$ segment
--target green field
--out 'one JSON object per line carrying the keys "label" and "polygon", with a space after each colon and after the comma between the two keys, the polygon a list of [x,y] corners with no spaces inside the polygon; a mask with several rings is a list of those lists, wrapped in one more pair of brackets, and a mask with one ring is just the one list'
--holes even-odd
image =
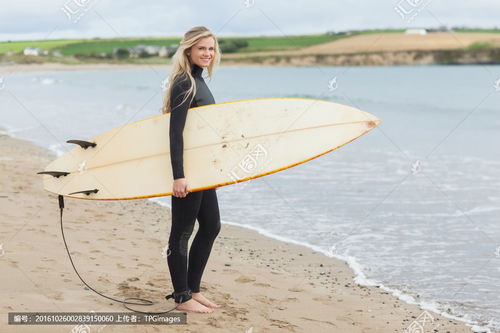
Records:
{"label": "green field", "polygon": [[[51,51],[60,51],[64,56],[89,55],[100,53],[111,53],[114,48],[129,48],[142,44],[149,45],[168,46],[179,43],[182,37],[167,37],[163,38],[155,37],[149,38],[125,38],[103,39],[98,38],[81,40],[52,40],[30,41],[10,41],[0,42],[0,55],[4,54],[9,51],[20,53],[28,46],[39,47]],[[301,48],[362,34],[385,33],[403,33],[405,29],[385,29],[380,30],[371,30],[355,31],[350,35],[332,35],[324,34],[281,36],[219,37],[220,41],[243,40],[247,42],[249,46],[238,49],[236,53],[262,52],[269,51],[283,51]],[[456,32],[499,33],[500,30],[488,29],[490,30],[472,29],[457,29]],[[486,44],[472,45],[471,49],[481,49],[490,47]]]}
{"label": "green field", "polygon": [[3,54],[9,51],[17,52],[21,52],[27,47],[33,46],[42,48],[48,50],[53,50],[72,43],[80,43],[85,41],[83,40],[44,40],[40,41],[22,41],[4,42],[0,42],[0,54]]}
{"label": "green field", "polygon": [[493,43],[489,42],[475,42],[467,47],[466,49],[468,50],[475,51],[482,50],[486,50],[491,49],[496,47],[497,46]]}
{"label": "green field", "polygon": [[455,32],[464,33],[500,33],[500,29],[454,29]]}
{"label": "green field", "polygon": [[58,48],[63,55],[70,56],[77,54],[89,55],[89,54],[106,52],[111,53],[114,48],[130,48],[142,44],[147,45],[164,46],[168,46],[179,43],[180,38],[165,38],[163,39],[159,38],[153,39],[155,38],[129,38],[127,39],[112,39],[92,40],[82,41],[84,42],[71,43]]}
{"label": "green field", "polygon": [[[95,53],[112,52],[114,48],[127,48],[136,46],[140,44],[164,46],[180,43],[181,37],[167,37],[165,38],[127,38],[105,39],[69,40],[26,41],[0,42],[0,54],[4,54],[8,51],[21,52],[28,46],[39,47],[51,51],[59,50],[64,56],[73,56],[77,54],[88,55]],[[248,42],[248,46],[238,50],[238,53],[264,51],[275,51],[296,49],[348,37],[350,36],[340,35],[335,36],[324,34],[315,34],[317,35],[269,36],[231,37],[219,37],[219,40],[244,40]],[[401,32],[404,30],[375,30],[371,31],[361,31],[353,34],[385,32]]]}
{"label": "green field", "polygon": [[[179,37],[171,37],[167,38],[136,38],[114,39],[67,40],[32,41],[12,42],[0,42],[0,54],[6,53],[7,51],[20,52],[25,48],[29,46],[38,47],[52,51],[57,50],[66,56],[73,56],[77,54],[87,55],[104,52],[111,53],[114,48],[129,48],[142,44],[149,45],[168,46],[179,43],[181,38]],[[237,51],[240,52],[270,51],[294,49],[331,41],[345,37],[343,36],[331,36],[325,35],[286,36],[266,37],[220,37],[219,40],[244,40],[248,42],[248,46]]]}
{"label": "green field", "polygon": [[345,38],[345,36],[332,36],[324,34],[319,35],[288,36],[281,36],[241,37],[220,38],[228,41],[234,39],[244,40],[248,42],[248,46],[237,51],[237,53],[257,52],[266,51],[277,51],[295,49],[336,40],[341,38]]}

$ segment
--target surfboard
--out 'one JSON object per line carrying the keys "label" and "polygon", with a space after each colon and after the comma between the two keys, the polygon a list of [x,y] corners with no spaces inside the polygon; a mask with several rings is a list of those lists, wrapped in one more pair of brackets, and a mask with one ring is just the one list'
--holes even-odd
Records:
{"label": "surfboard", "polygon": [[[354,140],[376,127],[382,121],[371,114],[353,107],[329,101],[299,98],[262,98],[220,103],[189,109],[183,134],[184,142],[184,174],[189,183],[191,192],[238,183],[271,174],[300,164],[330,152]],[[70,140],[75,146],[49,164],[42,173],[44,189],[52,193],[69,197],[92,200],[120,200],[146,198],[171,195],[173,182],[169,142],[169,126],[170,114],[161,114],[115,128],[87,140]]]}

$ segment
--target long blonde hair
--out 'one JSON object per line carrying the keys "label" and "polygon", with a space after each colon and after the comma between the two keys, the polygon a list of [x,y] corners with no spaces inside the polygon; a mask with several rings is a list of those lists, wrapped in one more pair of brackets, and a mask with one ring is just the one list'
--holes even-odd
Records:
{"label": "long blonde hair", "polygon": [[219,65],[221,54],[216,36],[207,28],[203,26],[198,26],[192,28],[185,33],[183,38],[180,43],[179,47],[173,57],[172,62],[173,67],[168,79],[168,87],[165,93],[162,109],[163,114],[171,112],[171,96],[173,84],[177,78],[186,74],[191,83],[189,90],[185,93],[185,97],[181,103],[185,101],[188,96],[192,96],[191,101],[196,93],[195,81],[191,72],[191,63],[187,52],[200,40],[207,37],[212,37],[214,40],[214,56],[208,68],[208,76],[211,78],[214,72],[215,67]]}

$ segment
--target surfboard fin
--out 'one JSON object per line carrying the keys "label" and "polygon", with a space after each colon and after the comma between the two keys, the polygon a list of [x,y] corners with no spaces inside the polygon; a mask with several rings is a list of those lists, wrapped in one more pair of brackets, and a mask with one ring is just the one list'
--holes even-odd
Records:
{"label": "surfboard fin", "polygon": [[82,194],[90,195],[92,193],[96,193],[100,190],[96,189],[92,189],[94,190],[87,190],[79,191],[67,194],[70,195],[83,193]]}
{"label": "surfboard fin", "polygon": [[45,174],[50,175],[56,178],[59,178],[61,176],[66,176],[71,173],[67,172],[55,171],[42,171],[44,172],[39,172],[36,174]]}
{"label": "surfboard fin", "polygon": [[87,149],[89,147],[94,147],[98,144],[95,143],[81,140],[68,140],[67,143],[71,143],[76,144],[83,148],[83,149]]}

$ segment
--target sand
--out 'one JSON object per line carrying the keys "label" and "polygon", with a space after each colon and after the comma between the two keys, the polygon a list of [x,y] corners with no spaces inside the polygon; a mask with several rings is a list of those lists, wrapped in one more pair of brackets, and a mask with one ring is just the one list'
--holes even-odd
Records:
{"label": "sand", "polygon": [[421,50],[422,51],[460,49],[465,48],[476,42],[490,42],[495,45],[500,46],[500,33],[429,33],[426,35],[417,35],[393,33],[375,33],[373,34],[365,34],[337,40],[331,42],[323,43],[295,50],[285,51],[243,53],[225,54],[224,57],[227,60],[239,58],[245,58],[253,56],[290,55],[308,55],[319,54],[323,55],[346,54],[407,51]]}
{"label": "sand", "polygon": [[[91,327],[91,332],[205,332],[402,332],[424,311],[416,305],[408,305],[379,288],[360,286],[353,282],[353,274],[345,262],[322,255],[307,248],[270,239],[250,230],[223,224],[206,269],[202,284],[202,294],[222,306],[210,314],[187,313],[187,324],[167,327],[160,325],[125,326],[97,325]],[[43,190],[41,176],[37,175],[54,157],[45,149],[26,141],[0,135],[0,227],[1,310],[0,332],[69,332],[76,326],[7,326],[7,313],[16,311],[45,312],[73,311],[78,312],[94,311],[101,312],[125,311],[121,304],[104,299],[84,287],[73,271],[64,248],[59,227],[59,212],[56,196]],[[172,291],[168,267],[162,253],[168,239],[170,224],[170,210],[148,200],[136,200],[108,202],[67,199],[64,214],[66,238],[77,267],[86,281],[100,292],[119,298],[138,296],[148,298],[159,303],[155,306],[139,309],[155,311],[170,309],[173,305],[173,300],[165,301],[164,296]],[[425,332],[471,332],[469,328],[462,323],[431,313],[433,321],[425,326]]]}
{"label": "sand", "polygon": [[[7,76],[11,74],[15,74],[25,72],[38,72],[61,71],[71,71],[94,70],[107,70],[130,69],[146,69],[158,71],[164,73],[171,68],[171,64],[111,64],[107,63],[93,64],[79,64],[75,65],[71,64],[55,63],[44,63],[40,64],[11,64],[0,66],[0,76]],[[222,65],[225,67],[241,67],[241,64],[234,64],[228,63]],[[261,65],[249,63],[244,65],[247,67],[257,67]]]}

